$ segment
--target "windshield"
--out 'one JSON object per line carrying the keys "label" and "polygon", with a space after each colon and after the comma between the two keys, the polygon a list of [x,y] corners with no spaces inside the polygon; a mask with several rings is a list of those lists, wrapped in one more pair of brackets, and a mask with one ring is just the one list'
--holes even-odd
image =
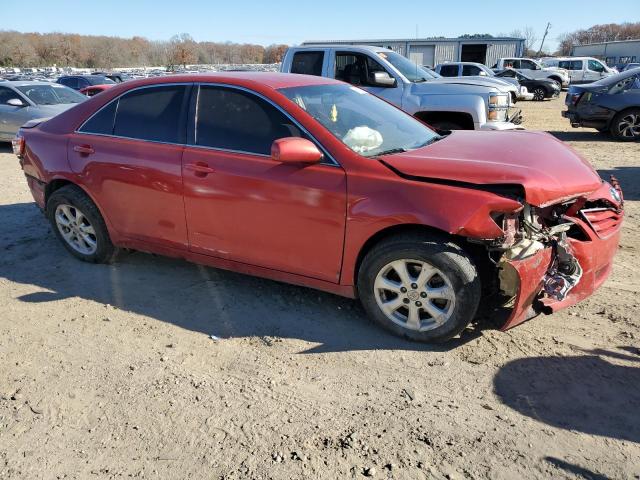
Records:
{"label": "windshield", "polygon": [[404,76],[411,82],[422,82],[430,80],[439,76],[435,72],[431,72],[415,63],[411,62],[410,60],[403,56],[394,52],[389,52],[385,51],[376,53],[381,58],[388,61],[392,65]]}
{"label": "windshield", "polygon": [[15,87],[28,98],[37,105],[73,104],[83,102],[87,97],[69,88],[62,85],[31,85]]}
{"label": "windshield", "polygon": [[394,153],[419,148],[442,138],[423,124],[409,115],[384,101],[358,88],[347,85],[315,85],[311,86],[284,88],[279,91],[309,114],[352,150],[366,157]]}
{"label": "windshield", "polygon": [[101,76],[95,77],[97,76],[87,76],[89,77],[85,77],[91,85],[113,84],[117,83],[111,79],[107,77]]}

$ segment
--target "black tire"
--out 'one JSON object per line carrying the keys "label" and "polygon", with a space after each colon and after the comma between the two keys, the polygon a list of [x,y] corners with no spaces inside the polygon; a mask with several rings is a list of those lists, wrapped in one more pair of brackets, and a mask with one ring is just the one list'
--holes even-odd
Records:
{"label": "black tire", "polygon": [[511,95],[512,104],[516,104],[518,100],[517,95],[515,92],[511,92],[510,91]]}
{"label": "black tire", "polygon": [[620,141],[636,141],[640,140],[640,128],[635,128],[635,132],[631,130],[632,136],[625,136],[622,127],[625,123],[628,123],[628,119],[631,117],[635,119],[635,125],[638,125],[640,121],[640,109],[634,108],[636,109],[631,109],[618,113],[612,120],[610,128],[610,132],[613,137]]}
{"label": "black tire", "polygon": [[[112,243],[110,238],[103,218],[98,209],[91,199],[78,187],[74,185],[67,185],[55,191],[49,198],[46,205],[46,213],[55,234],[67,250],[77,258],[83,261],[91,263],[110,263],[115,257],[117,250]],[[77,250],[64,238],[55,218],[56,210],[60,205],[68,205],[80,211],[88,221],[95,233],[94,237],[96,242],[95,251],[89,254],[83,253]]]}
{"label": "black tire", "polygon": [[543,101],[546,97],[547,93],[545,89],[542,87],[536,87],[532,92],[534,96],[533,100],[536,101]]}
{"label": "black tire", "polygon": [[[474,318],[478,307],[481,295],[481,282],[476,268],[472,260],[460,247],[444,238],[428,237],[418,234],[402,234],[385,239],[371,249],[363,259],[358,274],[357,283],[359,298],[369,317],[384,328],[399,336],[416,341],[437,343],[446,341],[461,333]],[[378,305],[374,285],[378,275],[389,263],[403,259],[414,260],[427,263],[441,272],[448,278],[455,294],[455,303],[450,317],[441,325],[426,331],[413,330],[400,325],[389,318]]]}

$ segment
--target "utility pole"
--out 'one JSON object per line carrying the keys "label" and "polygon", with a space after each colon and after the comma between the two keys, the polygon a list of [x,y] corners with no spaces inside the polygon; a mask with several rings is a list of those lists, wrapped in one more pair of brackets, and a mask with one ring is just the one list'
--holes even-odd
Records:
{"label": "utility pole", "polygon": [[551,23],[548,22],[542,39],[540,47],[537,53],[536,57],[539,58],[544,44],[544,42],[548,33],[550,28],[551,28]]}

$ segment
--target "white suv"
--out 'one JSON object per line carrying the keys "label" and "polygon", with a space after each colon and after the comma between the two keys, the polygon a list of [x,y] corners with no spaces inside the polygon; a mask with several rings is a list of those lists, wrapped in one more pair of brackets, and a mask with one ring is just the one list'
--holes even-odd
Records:
{"label": "white suv", "polygon": [[554,67],[563,69],[568,71],[571,79],[571,84],[590,83],[617,73],[612,69],[608,67],[601,61],[592,57],[558,57],[556,58],[546,58],[541,61],[547,67]]}

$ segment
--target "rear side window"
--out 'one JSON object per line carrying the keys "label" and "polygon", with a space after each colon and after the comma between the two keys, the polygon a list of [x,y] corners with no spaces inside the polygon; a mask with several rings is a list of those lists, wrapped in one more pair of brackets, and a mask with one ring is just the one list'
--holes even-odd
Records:
{"label": "rear side window", "polygon": [[251,93],[223,87],[202,86],[199,93],[195,140],[196,145],[222,149],[266,155],[270,155],[272,142],[277,139],[287,137],[302,137],[303,135],[299,128],[294,125],[292,121],[272,105]]}
{"label": "rear side window", "polygon": [[322,76],[322,69],[324,54],[321,50],[314,52],[298,52],[294,54],[291,69],[291,73],[313,75],[318,76]]}
{"label": "rear side window", "polygon": [[79,89],[78,84],[79,86],[78,79],[76,78],[71,77],[73,78],[63,78],[59,80],[59,83],[73,89]]}
{"label": "rear side window", "polygon": [[583,64],[582,60],[572,60],[570,61],[559,61],[558,63],[558,67],[561,68],[568,70],[574,71],[578,71],[583,69]]}
{"label": "rear side window", "polygon": [[185,108],[187,87],[182,85],[145,88],[135,90],[125,94],[119,98],[114,125],[113,135],[144,140],[172,143],[184,143],[186,135]]}
{"label": "rear side window", "polygon": [[112,135],[113,133],[114,119],[118,102],[117,100],[112,102],[100,110],[86,122],[82,126],[79,131],[83,133],[87,133],[105,135]]}
{"label": "rear side window", "polygon": [[446,77],[457,77],[458,75],[458,69],[459,69],[458,65],[442,65],[440,68],[440,75]]}

